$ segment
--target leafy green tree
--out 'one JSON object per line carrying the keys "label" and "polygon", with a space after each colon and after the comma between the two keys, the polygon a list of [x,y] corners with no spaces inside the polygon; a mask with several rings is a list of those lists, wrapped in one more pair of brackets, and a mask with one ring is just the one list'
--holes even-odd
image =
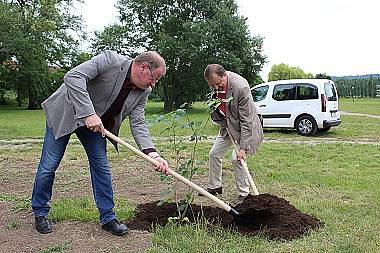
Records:
{"label": "leafy green tree", "polygon": [[40,102],[49,95],[49,77],[48,66],[55,66],[64,67],[70,65],[72,57],[77,54],[78,41],[70,31],[74,31],[81,35],[82,29],[81,17],[71,14],[71,8],[74,2],[73,0],[25,0],[9,1],[0,0],[0,18],[1,22],[0,29],[0,52],[2,63],[6,60],[11,61],[18,66],[18,70],[11,83],[6,84],[17,91],[19,102],[23,98],[28,98],[28,109],[34,109],[39,108]]}
{"label": "leafy green tree", "polygon": [[252,84],[251,85],[252,87],[259,84],[264,83],[264,81],[260,75],[257,75]]}
{"label": "leafy green tree", "polygon": [[71,60],[70,64],[69,64],[67,69],[70,69],[92,58],[93,55],[87,52],[79,51],[73,56],[73,58]]}
{"label": "leafy green tree", "polygon": [[282,63],[283,64],[273,65],[271,69],[271,70],[268,75],[268,81],[284,80],[291,79],[292,79],[291,74],[291,70],[290,66],[287,65]]}
{"label": "leafy green tree", "polygon": [[4,57],[3,60],[0,60],[2,63],[0,66],[0,104],[7,104],[8,101],[5,97],[6,92],[12,89],[11,85],[10,85],[13,81],[15,75],[17,75],[18,70],[18,66],[11,60],[9,60]]}
{"label": "leafy green tree", "polygon": [[138,44],[134,39],[133,34],[130,34],[130,29],[122,25],[114,24],[107,27],[101,31],[95,31],[95,39],[92,40],[92,44],[91,46],[93,50],[96,54],[102,51],[107,50],[113,50],[118,52],[124,54],[134,57],[137,53],[136,49]]}
{"label": "leafy green tree", "polygon": [[368,81],[370,83],[368,84],[369,88],[369,97],[374,98],[375,98],[377,94],[376,89],[376,85],[380,84],[378,77],[377,79],[372,77],[371,75]]}
{"label": "leafy green tree", "polygon": [[332,80],[331,76],[330,76],[325,73],[319,73],[315,75],[315,79],[325,79]]}
{"label": "leafy green tree", "polygon": [[303,70],[298,67],[293,67],[283,63],[280,64],[274,65],[273,65],[268,75],[268,81],[284,80],[295,79],[306,79],[313,78],[313,75],[309,73],[305,73]]}
{"label": "leafy green tree", "polygon": [[95,51],[107,48],[121,52],[128,53],[133,56],[139,51],[147,49],[156,50],[164,56],[168,68],[166,76],[155,92],[162,94],[164,102],[164,111],[170,111],[186,103],[190,104],[195,101],[204,99],[208,89],[203,77],[203,71],[208,63],[218,63],[224,65],[226,69],[242,74],[250,83],[254,82],[265,61],[262,51],[263,38],[258,36],[252,37],[249,33],[245,18],[239,15],[237,11],[235,0],[119,0],[117,6],[120,16],[120,22],[107,28],[103,32],[98,33],[93,45]]}

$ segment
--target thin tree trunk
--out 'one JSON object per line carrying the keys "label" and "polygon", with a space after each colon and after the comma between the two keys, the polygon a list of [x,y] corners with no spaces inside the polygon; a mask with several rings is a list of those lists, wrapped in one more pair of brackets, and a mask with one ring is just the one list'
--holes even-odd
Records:
{"label": "thin tree trunk", "polygon": [[17,89],[17,102],[19,107],[21,107],[22,103],[21,102],[22,98],[21,100],[21,91],[19,87]]}
{"label": "thin tree trunk", "polygon": [[173,101],[171,99],[165,100],[164,98],[164,113],[167,113],[172,111],[172,109]]}
{"label": "thin tree trunk", "polygon": [[168,77],[168,83],[172,84],[171,85],[171,87],[168,87],[168,85],[165,85],[163,90],[164,96],[164,113],[167,113],[172,111],[173,110],[173,106],[175,99],[175,90],[177,89],[176,84],[176,77],[175,75]]}
{"label": "thin tree trunk", "polygon": [[40,109],[39,108],[39,107],[37,99],[37,93],[33,87],[32,87],[33,85],[32,84],[28,84],[28,96],[29,100],[27,109],[30,110]]}

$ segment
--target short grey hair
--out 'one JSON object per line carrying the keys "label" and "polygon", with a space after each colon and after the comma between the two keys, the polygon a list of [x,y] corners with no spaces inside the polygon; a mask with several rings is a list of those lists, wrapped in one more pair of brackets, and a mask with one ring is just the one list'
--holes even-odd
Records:
{"label": "short grey hair", "polygon": [[218,64],[209,64],[205,69],[204,73],[204,77],[207,81],[213,73],[217,74],[218,76],[223,77],[226,72],[226,71],[223,66],[222,66]]}
{"label": "short grey hair", "polygon": [[163,75],[163,77],[166,73],[166,65],[165,61],[161,55],[158,52],[154,51],[147,51],[140,54],[136,57],[134,58],[134,62],[139,65],[141,65],[146,62],[152,70],[159,68],[162,66],[164,70]]}

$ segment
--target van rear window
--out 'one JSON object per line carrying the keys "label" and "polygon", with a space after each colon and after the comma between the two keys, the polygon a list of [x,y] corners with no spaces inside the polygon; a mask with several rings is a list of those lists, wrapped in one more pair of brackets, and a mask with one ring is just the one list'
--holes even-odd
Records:
{"label": "van rear window", "polygon": [[324,86],[326,96],[328,101],[337,101],[337,95],[334,84],[332,83],[325,83]]}
{"label": "van rear window", "polygon": [[317,99],[318,99],[318,88],[315,86],[311,84],[303,83],[299,83],[301,84],[297,84],[297,100]]}

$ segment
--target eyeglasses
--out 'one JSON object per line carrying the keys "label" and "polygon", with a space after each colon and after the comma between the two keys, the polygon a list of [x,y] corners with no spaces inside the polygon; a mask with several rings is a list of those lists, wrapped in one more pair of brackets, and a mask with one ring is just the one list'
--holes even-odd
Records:
{"label": "eyeglasses", "polygon": [[219,91],[219,88],[222,86],[224,86],[222,77],[221,79],[217,80],[217,81],[212,83],[208,82],[209,87],[215,91]]}
{"label": "eyeglasses", "polygon": [[151,77],[151,81],[154,81],[152,82],[157,83],[159,80],[159,78],[154,77],[151,69],[149,64],[147,64],[147,66],[150,72]]}

